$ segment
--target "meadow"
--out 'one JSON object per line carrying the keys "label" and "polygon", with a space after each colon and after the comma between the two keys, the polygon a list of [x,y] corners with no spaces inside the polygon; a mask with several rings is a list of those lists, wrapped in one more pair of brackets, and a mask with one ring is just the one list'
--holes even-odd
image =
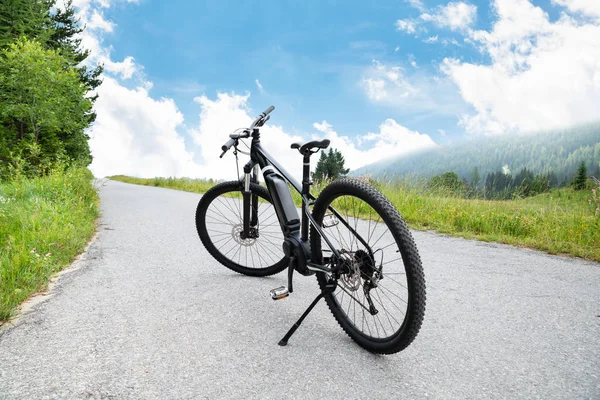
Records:
{"label": "meadow", "polygon": [[[588,189],[577,191],[570,188],[553,189],[548,192],[532,197],[502,201],[473,198],[468,199],[460,197],[448,191],[431,189],[425,182],[416,179],[381,182],[368,180],[374,185],[391,201],[412,229],[429,230],[450,235],[483,241],[503,243],[545,251],[552,254],[562,254],[600,261],[600,212],[596,211],[600,201],[595,195],[600,192],[600,188],[592,190],[591,183]],[[198,193],[203,193],[216,183],[211,180],[199,180],[168,178],[145,179],[120,176],[110,178],[124,182],[152,186],[164,187]],[[325,185],[314,185],[313,194],[317,195]],[[294,194],[294,200],[300,205],[300,197]]]}

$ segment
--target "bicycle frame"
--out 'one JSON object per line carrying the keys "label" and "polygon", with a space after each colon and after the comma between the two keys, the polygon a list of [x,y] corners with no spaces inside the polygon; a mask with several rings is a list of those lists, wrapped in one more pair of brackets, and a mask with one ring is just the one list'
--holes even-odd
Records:
{"label": "bicycle frame", "polygon": [[[340,270],[339,265],[332,268],[317,263],[310,259],[310,250],[308,229],[311,224],[326,243],[336,260],[341,256],[339,252],[324,233],[321,227],[313,218],[309,208],[316,198],[310,193],[310,152],[303,155],[303,173],[302,184],[298,183],[261,145],[259,129],[254,128],[252,132],[252,141],[250,149],[250,160],[244,167],[243,216],[243,236],[248,237],[251,233],[251,229],[256,227],[258,223],[258,197],[250,192],[250,182],[258,183],[258,167],[262,172],[284,235],[284,241],[290,242],[292,247],[301,248],[306,257],[299,257],[298,262],[303,263],[300,268],[332,274]],[[352,232],[371,254],[373,252],[365,241],[333,207],[329,207],[329,211],[345,226]],[[285,183],[289,183],[301,196],[302,200],[301,210],[302,214],[300,218],[289,188]],[[283,244],[287,256],[291,255]]]}

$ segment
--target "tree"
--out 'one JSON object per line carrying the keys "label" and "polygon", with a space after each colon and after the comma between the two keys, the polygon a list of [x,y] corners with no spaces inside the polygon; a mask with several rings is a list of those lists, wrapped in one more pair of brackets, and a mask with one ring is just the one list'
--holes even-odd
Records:
{"label": "tree", "polygon": [[[81,43],[81,39],[78,35],[84,30],[79,25],[79,19],[77,19],[72,0],[68,0],[64,5],[64,9],[57,8],[54,13],[50,15],[51,29],[51,34],[47,43],[47,47],[55,50],[59,50],[63,56],[67,58],[70,67],[75,68],[79,71],[81,81],[86,87],[88,91],[92,91],[101,84],[100,76],[103,71],[103,66],[89,67],[81,64],[87,59],[90,54],[89,50],[82,48]],[[87,115],[90,123],[95,121],[96,115],[92,110]],[[97,94],[89,99],[93,102],[98,98]]]}
{"label": "tree", "polygon": [[585,189],[586,185],[587,177],[587,169],[584,161],[582,161],[579,166],[573,180],[573,186],[575,190],[581,190]]}
{"label": "tree", "polygon": [[596,165],[596,169],[594,173],[594,176],[595,178],[600,180],[600,162],[597,162]]}
{"label": "tree", "polygon": [[512,195],[514,186],[512,175],[506,174],[502,171],[496,171],[498,172],[493,172],[487,175],[485,183],[485,194],[487,198],[494,199],[510,199]]}
{"label": "tree", "polygon": [[37,171],[42,158],[51,164],[63,156],[88,164],[91,160],[89,148],[84,130],[89,125],[88,114],[92,106],[91,101],[85,97],[87,89],[81,82],[79,75],[60,54],[53,50],[44,50],[39,42],[21,39],[4,50],[0,56],[0,125],[4,127],[0,132],[4,137],[1,141],[7,145],[6,151],[26,156],[36,154],[35,160],[31,159],[31,169]]}
{"label": "tree", "polygon": [[472,187],[476,189],[481,182],[481,177],[477,166],[475,166],[471,174],[471,183]]}
{"label": "tree", "polygon": [[315,181],[319,182],[328,179],[336,179],[348,173],[350,169],[346,169],[344,165],[345,161],[343,155],[336,149],[332,149],[330,148],[328,153],[324,152],[321,152],[320,158],[317,164],[313,177]]}
{"label": "tree", "polygon": [[52,33],[51,26],[52,24],[50,14],[52,8],[56,0],[2,0],[0,3],[0,48],[5,48],[12,43],[21,37],[26,36],[31,39],[35,39],[41,43],[46,43]]}
{"label": "tree", "polygon": [[446,172],[442,174],[431,178],[428,183],[429,187],[436,190],[449,191],[456,194],[462,194],[466,191],[466,186],[465,182],[460,180],[458,174],[455,172]]}

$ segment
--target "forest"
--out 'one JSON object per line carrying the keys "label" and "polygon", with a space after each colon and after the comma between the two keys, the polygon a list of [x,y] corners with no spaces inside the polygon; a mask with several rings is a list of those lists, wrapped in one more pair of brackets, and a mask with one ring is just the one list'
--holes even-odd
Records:
{"label": "forest", "polygon": [[89,67],[84,64],[90,53],[83,49],[78,34],[82,32],[71,1],[62,2],[58,8],[56,0],[1,0],[0,5],[0,178],[5,180],[16,172],[30,177],[47,175],[58,165],[67,166],[75,164],[86,166],[92,161],[86,130],[96,117],[92,108],[96,98],[92,91],[101,83],[99,77],[102,72],[102,66]]}
{"label": "forest", "polygon": [[458,178],[474,188],[480,190],[494,188],[500,191],[507,187],[519,186],[523,180],[532,180],[537,176],[546,180],[549,187],[563,187],[572,184],[574,176],[583,161],[588,175],[600,178],[600,123],[592,123],[557,131],[529,134],[470,138],[456,143],[439,146],[434,149],[397,158],[383,160],[352,172],[353,175],[369,175],[377,179],[392,180],[408,176],[429,179],[434,176],[450,172],[456,173]]}

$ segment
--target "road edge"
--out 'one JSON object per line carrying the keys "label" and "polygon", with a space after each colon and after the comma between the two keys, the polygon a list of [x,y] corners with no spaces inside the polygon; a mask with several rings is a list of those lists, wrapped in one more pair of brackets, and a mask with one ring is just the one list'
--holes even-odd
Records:
{"label": "road edge", "polygon": [[89,249],[96,240],[99,235],[99,224],[97,221],[96,226],[96,230],[80,254],[76,256],[74,261],[69,265],[50,277],[50,280],[45,290],[33,294],[18,306],[14,314],[8,321],[0,322],[0,337],[6,332],[20,325],[26,317],[33,313],[38,305],[43,303],[50,299],[55,295],[58,284],[62,277],[78,270],[82,267]]}

